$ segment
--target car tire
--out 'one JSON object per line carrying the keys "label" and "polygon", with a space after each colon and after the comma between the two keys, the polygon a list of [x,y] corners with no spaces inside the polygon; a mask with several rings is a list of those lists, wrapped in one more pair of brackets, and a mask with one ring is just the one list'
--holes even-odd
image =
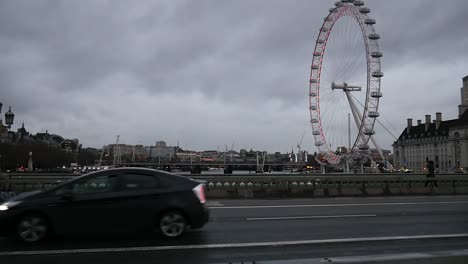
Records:
{"label": "car tire", "polygon": [[184,214],[179,211],[172,210],[163,213],[159,219],[158,223],[159,231],[160,235],[164,238],[177,238],[182,236],[187,226],[187,222]]}
{"label": "car tire", "polygon": [[44,240],[48,236],[50,228],[47,219],[43,216],[39,214],[26,214],[21,216],[17,222],[15,231],[15,235],[16,239],[24,243],[31,244],[37,243]]}

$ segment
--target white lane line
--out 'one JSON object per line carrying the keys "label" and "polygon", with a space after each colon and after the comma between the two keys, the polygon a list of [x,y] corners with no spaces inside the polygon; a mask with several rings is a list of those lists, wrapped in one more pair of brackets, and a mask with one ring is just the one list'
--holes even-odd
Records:
{"label": "white lane line", "polygon": [[393,261],[400,260],[421,259],[447,257],[464,256],[468,255],[468,249],[464,249],[462,250],[457,250],[445,251],[433,252],[421,253],[417,252],[411,253],[389,254],[376,255],[360,256],[338,257],[328,258],[333,263],[355,263],[372,262]]}
{"label": "white lane line", "polygon": [[380,203],[352,203],[330,204],[301,204],[279,205],[263,205],[241,206],[234,206],[212,207],[208,207],[211,209],[249,209],[272,208],[287,208],[310,207],[335,207],[358,206],[378,206],[401,205],[416,205],[439,204],[464,204],[468,203],[468,201],[448,201],[444,202],[402,202]]}
{"label": "white lane line", "polygon": [[322,244],[359,242],[382,241],[392,241],[405,240],[426,239],[455,238],[468,238],[468,233],[461,233],[459,234],[442,234],[424,235],[402,236],[371,237],[349,238],[328,239],[314,240],[281,241],[271,242],[234,243],[218,244],[187,245],[169,246],[128,247],[110,248],[69,249],[59,250],[40,250],[20,251],[0,252],[0,256],[27,255],[59,255],[85,253],[100,253],[123,252],[159,251],[170,250],[204,249],[242,248],[249,247],[280,246],[301,245]]}
{"label": "white lane line", "polygon": [[378,215],[372,214],[364,214],[362,215],[327,215],[307,216],[301,216],[281,217],[262,217],[246,218],[247,221],[254,221],[273,220],[284,220],[305,219],[316,219],[337,218],[345,218],[366,217],[375,217]]}
{"label": "white lane line", "polygon": [[217,201],[207,201],[206,205],[210,207],[222,207],[225,205]]}
{"label": "white lane line", "polygon": [[[288,263],[301,264],[311,264],[334,263],[366,263],[370,262],[373,263],[385,261],[407,260],[435,258],[456,257],[464,256],[468,256],[468,249],[461,249],[459,250],[438,251],[432,252],[423,252],[401,253],[390,254],[368,255],[358,256],[336,257],[317,258],[309,259],[298,259],[288,260]],[[273,260],[271,261],[258,261],[254,263],[261,264],[284,264],[284,260]]]}

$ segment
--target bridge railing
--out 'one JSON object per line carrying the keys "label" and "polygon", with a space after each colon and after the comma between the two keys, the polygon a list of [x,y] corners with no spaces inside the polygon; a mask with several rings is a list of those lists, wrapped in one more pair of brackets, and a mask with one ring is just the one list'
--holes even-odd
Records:
{"label": "bridge railing", "polygon": [[[422,193],[427,192],[426,182],[428,179],[425,175],[419,174],[394,174],[390,175],[386,174],[362,175],[327,175],[319,174],[317,175],[258,176],[247,177],[243,176],[217,177],[215,176],[197,176],[192,178],[194,178],[206,181],[206,185],[209,193],[210,191],[213,195],[218,192],[220,196],[226,195],[221,191],[228,192],[233,192],[243,190],[251,190],[249,196],[261,196],[278,195],[282,193],[288,195],[294,193],[298,195],[329,196],[354,195],[381,195]],[[468,175],[444,174],[436,176],[438,186],[437,189],[439,193],[463,193],[468,192]],[[432,187],[432,183],[428,183],[427,187]]]}
{"label": "bridge railing", "polygon": [[[431,185],[425,186],[427,179],[424,174],[305,174],[301,175],[297,174],[259,175],[260,174],[230,175],[219,174],[221,175],[185,175],[195,179],[205,181],[208,196],[215,197],[248,197],[271,196],[331,196],[354,195],[381,195],[426,193]],[[49,188],[70,180],[77,176],[73,174],[4,174],[0,178],[0,192],[21,192]],[[468,174],[438,174],[435,178],[438,184],[437,192],[450,194],[459,193],[468,193]]]}
{"label": "bridge railing", "polygon": [[11,174],[0,174],[0,192],[22,192],[49,188],[70,180],[79,175],[74,174],[47,174],[17,173]]}

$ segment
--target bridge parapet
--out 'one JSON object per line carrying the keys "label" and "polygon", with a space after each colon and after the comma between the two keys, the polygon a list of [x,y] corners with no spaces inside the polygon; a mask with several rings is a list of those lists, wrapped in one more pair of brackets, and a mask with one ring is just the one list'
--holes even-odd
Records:
{"label": "bridge parapet", "polygon": [[[256,174],[242,175],[222,175],[185,175],[194,179],[205,181],[208,197],[226,198],[245,197],[310,197],[335,196],[395,195],[422,194],[430,192],[444,194],[455,194],[468,193],[468,174],[439,174],[435,176],[438,183],[438,188],[424,187],[427,179],[423,174],[312,174],[301,175],[297,174],[260,175]],[[49,188],[70,180],[77,176],[73,174],[3,174],[0,180],[0,192],[21,192]]]}
{"label": "bridge parapet", "polygon": [[431,183],[425,188],[426,176],[421,174],[400,174],[386,175],[382,174],[370,175],[332,175],[328,176],[321,175],[254,176],[250,177],[242,176],[216,177],[218,176],[197,176],[192,178],[206,181],[207,190],[209,195],[213,197],[269,197],[296,196],[300,197],[333,196],[350,196],[385,195],[423,194],[429,192],[449,194],[468,193],[468,176],[464,175],[446,174],[437,176],[438,188],[432,188]]}

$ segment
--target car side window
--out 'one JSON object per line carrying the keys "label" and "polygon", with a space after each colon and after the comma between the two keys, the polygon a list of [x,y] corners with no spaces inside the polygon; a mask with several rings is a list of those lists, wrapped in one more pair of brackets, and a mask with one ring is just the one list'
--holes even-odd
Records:
{"label": "car side window", "polygon": [[125,173],[120,176],[120,189],[123,190],[135,190],[152,189],[156,188],[160,186],[159,179],[157,176],[148,174],[132,173]]}
{"label": "car side window", "polygon": [[117,175],[101,175],[97,176],[91,178],[85,179],[72,184],[66,188],[61,190],[63,192],[66,190],[70,191],[72,194],[77,195],[89,194],[100,193],[110,192],[115,191],[117,182]]}

